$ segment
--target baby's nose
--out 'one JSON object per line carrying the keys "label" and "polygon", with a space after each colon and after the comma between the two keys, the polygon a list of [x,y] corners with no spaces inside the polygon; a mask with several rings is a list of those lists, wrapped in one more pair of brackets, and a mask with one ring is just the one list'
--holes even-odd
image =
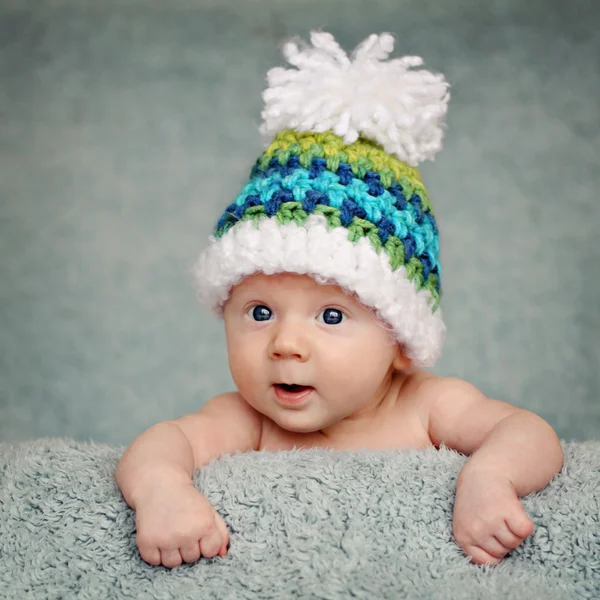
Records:
{"label": "baby's nose", "polygon": [[279,324],[274,333],[269,350],[270,357],[273,359],[293,359],[301,361],[307,361],[310,355],[310,349],[308,341],[300,325],[293,325],[289,324]]}

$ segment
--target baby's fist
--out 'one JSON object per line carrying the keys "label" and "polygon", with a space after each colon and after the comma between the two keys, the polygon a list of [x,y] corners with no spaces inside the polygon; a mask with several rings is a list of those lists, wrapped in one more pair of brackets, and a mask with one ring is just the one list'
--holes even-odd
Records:
{"label": "baby's fist", "polygon": [[136,511],[136,540],[140,554],[143,560],[152,565],[163,565],[170,568],[178,566],[184,562],[193,563],[202,556],[209,558],[226,555],[229,538],[227,527],[210,502],[191,484],[180,486],[158,486],[147,494],[143,502],[138,503]]}
{"label": "baby's fist", "polygon": [[534,531],[534,523],[526,514],[510,482],[501,478],[478,474],[472,474],[459,477],[454,510],[453,532],[456,541],[466,554],[477,564],[497,564],[509,552],[520,545]]}

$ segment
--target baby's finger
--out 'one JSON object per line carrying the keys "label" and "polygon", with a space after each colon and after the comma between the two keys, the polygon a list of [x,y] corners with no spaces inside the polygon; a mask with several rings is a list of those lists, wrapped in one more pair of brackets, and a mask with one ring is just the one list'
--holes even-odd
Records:
{"label": "baby's finger", "polygon": [[183,561],[187,563],[193,563],[199,560],[201,554],[199,542],[195,542],[181,547],[180,551]]}
{"label": "baby's finger", "polygon": [[221,547],[218,552],[219,556],[224,556],[227,552],[229,541],[229,533],[228,529],[226,525],[219,515],[216,518],[216,524],[221,534],[221,538],[222,542]]}
{"label": "baby's finger", "polygon": [[496,539],[504,546],[512,550],[517,547],[521,544],[524,538],[516,535],[511,531],[508,525],[505,520],[504,524],[495,534]]}
{"label": "baby's finger", "polygon": [[161,562],[165,567],[172,568],[182,565],[182,558],[180,553],[178,549],[160,549],[161,557]]}
{"label": "baby's finger", "polygon": [[161,563],[161,555],[160,550],[156,547],[150,547],[142,546],[138,545],[138,549],[141,557],[145,562],[154,566],[159,566]]}
{"label": "baby's finger", "polygon": [[522,539],[525,539],[533,533],[535,526],[531,518],[523,511],[511,516],[504,521],[511,532]]}
{"label": "baby's finger", "polygon": [[492,555],[482,548],[478,546],[467,546],[464,550],[466,554],[470,557],[472,562],[476,564],[496,564],[500,563],[501,559]]}
{"label": "baby's finger", "polygon": [[500,559],[504,557],[512,549],[503,545],[497,538],[492,536],[479,546],[487,553],[495,558]]}
{"label": "baby's finger", "polygon": [[200,541],[200,548],[202,556],[208,558],[212,558],[216,556],[221,548],[222,544],[221,534],[214,519],[213,521],[207,529]]}

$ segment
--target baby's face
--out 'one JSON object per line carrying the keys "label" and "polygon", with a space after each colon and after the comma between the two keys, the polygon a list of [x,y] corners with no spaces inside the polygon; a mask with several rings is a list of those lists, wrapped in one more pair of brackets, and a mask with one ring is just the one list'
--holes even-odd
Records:
{"label": "baby's face", "polygon": [[234,288],[225,306],[224,314],[230,369],[239,392],[253,407],[287,430],[299,432],[317,431],[377,404],[384,394],[394,369],[407,365],[398,345],[376,319],[375,314],[335,285],[321,285],[308,276],[284,273],[270,276],[259,274],[247,278]]}

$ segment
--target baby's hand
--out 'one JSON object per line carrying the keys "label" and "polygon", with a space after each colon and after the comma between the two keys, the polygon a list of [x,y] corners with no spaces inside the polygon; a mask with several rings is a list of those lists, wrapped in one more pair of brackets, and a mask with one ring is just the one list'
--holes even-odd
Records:
{"label": "baby's hand", "polygon": [[497,564],[509,552],[520,545],[534,530],[534,523],[526,514],[510,481],[497,473],[481,473],[462,471],[458,481],[454,511],[453,528],[454,537],[461,548],[477,564]]}
{"label": "baby's hand", "polygon": [[229,538],[227,527],[212,505],[191,483],[178,486],[158,486],[150,490],[148,494],[136,507],[136,540],[141,557],[149,564],[176,567],[184,562],[191,563],[197,561],[202,556],[209,558],[226,555]]}

